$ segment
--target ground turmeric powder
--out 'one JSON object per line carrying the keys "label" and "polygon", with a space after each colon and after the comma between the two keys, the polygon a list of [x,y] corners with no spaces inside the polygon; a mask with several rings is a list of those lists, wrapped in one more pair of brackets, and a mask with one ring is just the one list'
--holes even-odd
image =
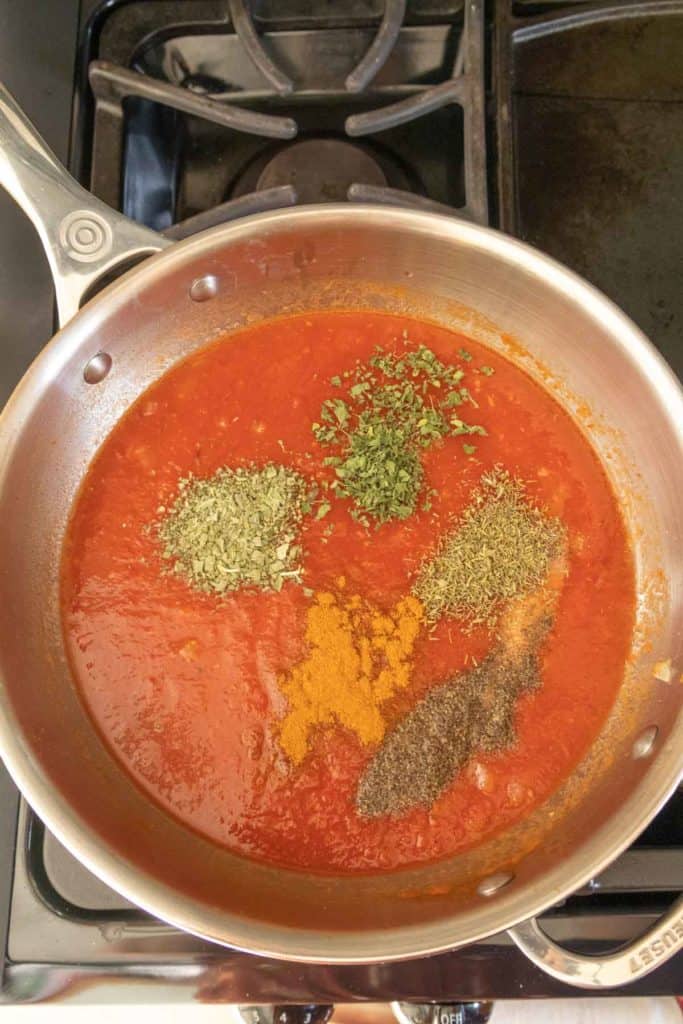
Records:
{"label": "ground turmeric powder", "polygon": [[306,638],[309,649],[303,660],[286,676],[280,679],[280,686],[289,703],[289,709],[281,723],[279,739],[283,750],[294,764],[301,763],[308,750],[310,735],[314,727],[340,724],[354,732],[363,745],[380,743],[386,728],[380,705],[409,682],[413,649],[420,630],[423,615],[421,602],[411,595],[403,599],[386,613],[359,596],[344,599],[326,591],[316,594],[308,611]]}

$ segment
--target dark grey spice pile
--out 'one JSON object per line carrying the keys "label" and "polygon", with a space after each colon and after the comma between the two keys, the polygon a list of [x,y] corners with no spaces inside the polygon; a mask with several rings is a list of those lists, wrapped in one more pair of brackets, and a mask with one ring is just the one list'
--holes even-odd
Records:
{"label": "dark grey spice pile", "polygon": [[430,807],[475,752],[492,752],[510,747],[515,742],[514,715],[516,703],[521,694],[537,689],[540,683],[537,649],[553,620],[544,617],[533,626],[533,635],[526,636],[520,648],[512,649],[501,645],[478,666],[430,691],[385,739],[362,775],[356,795],[356,808],[361,817],[369,818],[404,812],[416,806]]}

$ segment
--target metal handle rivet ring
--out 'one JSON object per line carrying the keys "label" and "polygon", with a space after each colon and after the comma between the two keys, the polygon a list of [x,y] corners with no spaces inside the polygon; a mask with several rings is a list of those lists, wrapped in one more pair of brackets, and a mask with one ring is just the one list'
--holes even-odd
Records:
{"label": "metal handle rivet ring", "polygon": [[99,215],[89,211],[72,211],[62,221],[59,227],[59,239],[62,246],[70,258],[78,262],[92,262],[99,261],[107,255],[112,246],[112,232],[108,223]]}

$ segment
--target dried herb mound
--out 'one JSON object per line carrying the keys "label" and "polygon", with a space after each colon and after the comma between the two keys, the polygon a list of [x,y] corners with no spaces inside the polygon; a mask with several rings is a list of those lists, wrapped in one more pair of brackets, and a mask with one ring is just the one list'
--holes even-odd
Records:
{"label": "dried herb mound", "polygon": [[190,476],[179,481],[179,495],[170,508],[159,510],[165,513],[157,525],[163,558],[172,562],[171,571],[182,576],[194,589],[220,595],[244,586],[279,591],[287,579],[301,580],[301,549],[298,538],[302,517],[310,510],[315,491],[297,471],[275,464],[268,464],[262,467],[222,468],[207,480]]}
{"label": "dried herb mound", "polygon": [[538,688],[540,681],[537,658],[534,651],[525,651],[521,657],[510,658],[500,649],[474,669],[432,690],[399,724],[385,740],[362,775],[356,797],[356,807],[360,816],[368,818],[401,813],[417,806],[430,807],[475,752],[497,751],[511,746],[515,739],[514,716],[516,701],[522,693]]}
{"label": "dried herb mound", "polygon": [[[321,422],[313,424],[313,434],[320,443],[337,450],[325,462],[335,469],[336,478],[332,485],[337,496],[352,499],[351,516],[368,526],[372,519],[379,524],[395,519],[402,520],[414,513],[422,497],[422,509],[430,508],[430,495],[423,493],[424,476],[420,452],[446,436],[487,433],[482,426],[467,424],[456,410],[466,402],[476,404],[462,382],[465,370],[445,364],[425,345],[412,350],[398,356],[379,347],[369,361],[331,380],[333,386],[343,390],[343,396],[326,400],[321,407]],[[461,356],[466,362],[471,356],[462,350]]]}
{"label": "dried herb mound", "polygon": [[480,487],[456,528],[445,537],[435,555],[422,565],[412,590],[422,603],[428,620],[435,621],[444,615],[456,616],[472,624],[495,624],[503,604],[531,590],[543,581],[551,563],[562,550],[565,542],[565,529],[560,520],[549,516],[531,504],[525,494],[524,485],[499,467],[482,476]]}

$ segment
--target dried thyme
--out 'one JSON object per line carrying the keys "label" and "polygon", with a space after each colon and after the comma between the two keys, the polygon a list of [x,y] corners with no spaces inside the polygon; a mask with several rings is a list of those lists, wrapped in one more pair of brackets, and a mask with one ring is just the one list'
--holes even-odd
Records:
{"label": "dried thyme", "polygon": [[[457,410],[466,403],[477,405],[462,382],[465,374],[462,368],[442,363],[431,349],[422,346],[398,356],[379,347],[365,365],[359,362],[353,370],[331,378],[330,385],[344,393],[326,400],[321,407],[320,422],[313,424],[313,434],[321,444],[336,449],[326,460],[327,465],[334,467],[336,478],[332,485],[337,496],[352,499],[352,517],[368,525],[371,519],[378,524],[410,516],[420,504],[423,509],[430,508],[430,494],[424,492],[424,474],[420,453],[440,439],[449,436],[487,433],[482,426],[467,423]],[[472,358],[461,349],[461,358]]]}
{"label": "dried thyme", "polygon": [[435,555],[422,565],[412,591],[422,602],[428,620],[435,621],[444,615],[458,616],[471,624],[495,622],[502,604],[530,590],[542,582],[552,561],[563,547],[565,531],[559,519],[548,516],[528,501],[523,484],[501,469],[497,468],[481,477],[481,485],[458,525],[445,537]]}
{"label": "dried thyme", "polygon": [[269,464],[262,467],[221,468],[211,478],[201,479],[190,476],[179,481],[179,494],[170,508],[161,508],[162,517],[156,526],[164,559],[171,563],[170,570],[182,577],[195,589],[216,594],[223,594],[244,586],[279,591],[287,579],[302,580],[301,549],[298,539],[302,516],[311,510],[314,491],[299,473],[283,466]]}

